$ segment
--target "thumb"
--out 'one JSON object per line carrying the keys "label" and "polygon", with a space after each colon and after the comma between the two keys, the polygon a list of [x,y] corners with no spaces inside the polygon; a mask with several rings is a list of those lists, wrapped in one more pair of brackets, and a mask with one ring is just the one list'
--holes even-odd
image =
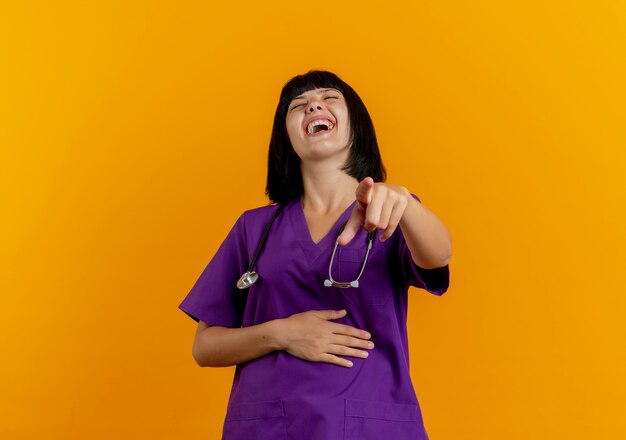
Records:
{"label": "thumb", "polygon": [[365,177],[359,184],[355,192],[356,199],[356,203],[352,213],[346,224],[342,233],[339,238],[339,245],[345,245],[351,241],[358,231],[360,226],[364,223],[365,213],[366,210],[371,198],[371,191],[374,186],[374,180],[370,177]]}
{"label": "thumb", "polygon": [[338,239],[339,244],[343,246],[347,244],[351,241],[358,231],[360,227],[363,223],[363,215],[360,211],[356,205],[344,228]]}

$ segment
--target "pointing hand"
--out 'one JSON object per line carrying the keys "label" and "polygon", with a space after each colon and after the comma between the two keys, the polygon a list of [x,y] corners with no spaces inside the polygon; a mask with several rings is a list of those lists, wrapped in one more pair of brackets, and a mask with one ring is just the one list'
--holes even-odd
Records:
{"label": "pointing hand", "polygon": [[356,204],[339,239],[339,244],[344,245],[350,242],[358,231],[359,227],[363,225],[365,231],[370,232],[377,229],[385,231],[380,235],[380,240],[384,241],[390,237],[397,227],[408,204],[411,196],[407,188],[402,186],[383,183],[375,183],[371,177],[367,177],[361,181],[356,190]]}

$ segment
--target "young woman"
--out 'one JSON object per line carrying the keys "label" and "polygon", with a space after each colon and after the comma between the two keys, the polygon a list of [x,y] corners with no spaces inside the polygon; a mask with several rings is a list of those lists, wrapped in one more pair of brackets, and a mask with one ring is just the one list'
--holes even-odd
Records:
{"label": "young woman", "polygon": [[[283,88],[276,112],[270,144],[266,193],[275,204],[244,211],[179,308],[198,322],[192,353],[199,366],[236,366],[223,432],[223,440],[332,439],[428,439],[409,373],[408,337],[406,327],[408,288],[413,285],[440,296],[449,288],[450,237],[444,224],[403,186],[384,183],[386,177],[371,119],[356,91],[331,72],[311,71],[290,80]],[[252,270],[259,275],[245,275],[267,227],[269,232]]]}

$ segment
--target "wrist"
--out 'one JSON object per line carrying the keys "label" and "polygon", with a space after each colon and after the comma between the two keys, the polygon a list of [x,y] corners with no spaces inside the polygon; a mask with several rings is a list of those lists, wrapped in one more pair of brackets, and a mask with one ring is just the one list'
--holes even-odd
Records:
{"label": "wrist", "polygon": [[284,350],[286,346],[283,336],[285,334],[283,330],[285,322],[285,319],[276,319],[265,323],[267,324],[266,331],[263,338],[267,338],[268,345],[275,351]]}
{"label": "wrist", "polygon": [[408,197],[408,202],[399,223],[399,227],[405,227],[407,222],[416,221],[420,215],[421,202],[418,202],[409,192]]}

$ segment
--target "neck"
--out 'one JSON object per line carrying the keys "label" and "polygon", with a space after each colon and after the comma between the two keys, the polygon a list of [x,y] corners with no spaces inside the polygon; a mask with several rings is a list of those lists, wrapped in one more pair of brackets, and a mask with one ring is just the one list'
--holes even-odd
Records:
{"label": "neck", "polygon": [[317,164],[308,163],[301,166],[304,191],[301,200],[304,209],[320,213],[327,213],[339,210],[345,210],[347,206],[354,201],[356,189],[359,183],[357,179],[340,170],[339,166],[331,168],[326,164],[319,163]]}

